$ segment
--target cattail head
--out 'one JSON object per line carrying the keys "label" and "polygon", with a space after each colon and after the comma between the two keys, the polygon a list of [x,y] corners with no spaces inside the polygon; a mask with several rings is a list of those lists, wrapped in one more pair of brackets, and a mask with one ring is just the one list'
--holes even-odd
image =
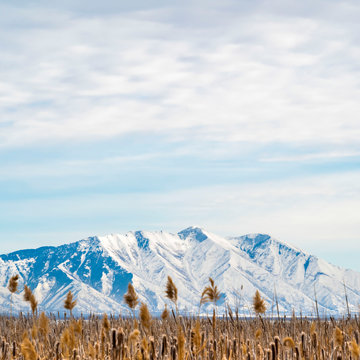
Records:
{"label": "cattail head", "polygon": [[70,290],[67,294],[67,296],[65,300],[64,301],[64,308],[72,312],[72,311],[75,306],[77,302],[76,300],[73,300],[73,295]]}
{"label": "cattail head", "polygon": [[167,352],[167,337],[164,333],[162,337],[161,352],[161,356],[164,357],[164,356]]}
{"label": "cattail head", "polygon": [[8,284],[8,288],[11,293],[15,293],[17,291],[18,285],[19,275],[17,274],[13,276],[10,279]]}
{"label": "cattail head", "polygon": [[171,277],[169,275],[167,279],[167,280],[165,293],[167,298],[176,304],[177,303],[178,291]]}
{"label": "cattail head", "polygon": [[142,303],[140,309],[140,320],[143,327],[147,330],[151,329],[150,328],[151,322],[151,316],[147,306],[145,303]]}
{"label": "cattail head", "polygon": [[124,301],[133,311],[139,302],[138,297],[132,284],[130,283],[128,283],[128,288],[127,293],[124,294]]}
{"label": "cattail head", "polygon": [[215,305],[220,298],[220,293],[214,281],[210,276],[209,279],[210,285],[206,287],[205,288],[202,293],[201,297],[200,304],[203,304],[209,302],[213,302]]}
{"label": "cattail head", "polygon": [[258,290],[257,289],[253,298],[253,307],[256,314],[260,314],[265,313],[266,309],[266,305],[264,300],[262,299],[260,294]]}
{"label": "cattail head", "polygon": [[112,348],[115,349],[116,349],[117,345],[117,330],[113,328],[111,331],[111,336]]}

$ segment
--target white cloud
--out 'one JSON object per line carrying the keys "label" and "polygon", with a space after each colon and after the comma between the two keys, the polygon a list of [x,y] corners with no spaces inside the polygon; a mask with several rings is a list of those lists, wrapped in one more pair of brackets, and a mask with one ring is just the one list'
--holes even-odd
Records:
{"label": "white cloud", "polygon": [[[357,25],[333,21],[316,13],[308,17],[268,12],[262,4],[255,10],[231,13],[231,3],[221,9],[222,18],[210,26],[213,15],[210,2],[202,23],[196,23],[200,18],[195,9],[191,26],[187,27],[186,18],[192,12],[178,7],[147,11],[119,12],[104,16],[73,14],[70,10],[56,11],[40,8],[28,8],[16,13],[10,6],[6,8],[12,18],[27,23],[24,27],[15,27],[9,22],[2,26],[10,41],[1,49],[3,54],[0,90],[0,117],[5,125],[1,127],[0,144],[4,146],[67,140],[90,140],[120,136],[136,132],[163,133],[174,139],[183,136],[220,141],[233,141],[262,142],[355,144],[360,136],[360,126],[356,115],[359,110],[359,86],[354,73],[360,51],[353,35]],[[184,15],[176,22],[171,21],[178,11]],[[338,9],[333,3],[333,12]]]}

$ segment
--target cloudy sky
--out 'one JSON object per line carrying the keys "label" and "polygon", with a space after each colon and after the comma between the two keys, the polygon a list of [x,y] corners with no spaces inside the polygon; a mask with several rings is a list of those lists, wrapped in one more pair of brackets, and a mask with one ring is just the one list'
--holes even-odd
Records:
{"label": "cloudy sky", "polygon": [[255,0],[143,1],[0,1],[0,253],[28,247],[69,242],[89,236],[140,229],[178,231],[190,225],[198,225],[223,236],[258,232],[267,233],[339,265],[359,270],[360,236],[360,9],[359,1],[259,1]]}

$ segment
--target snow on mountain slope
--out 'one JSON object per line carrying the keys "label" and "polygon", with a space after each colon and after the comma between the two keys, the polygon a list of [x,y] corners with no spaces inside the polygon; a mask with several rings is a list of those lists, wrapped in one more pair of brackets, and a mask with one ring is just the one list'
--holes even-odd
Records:
{"label": "snow on mountain slope", "polygon": [[[320,312],[330,314],[344,313],[346,308],[344,290],[345,281],[351,310],[355,311],[360,301],[360,273],[350,270],[341,269],[289,245],[262,234],[253,234],[226,239],[196,227],[191,227],[177,233],[139,231],[90,238],[57,247],[46,247],[30,250],[23,250],[0,256],[0,311],[8,311],[10,307],[10,295],[6,287],[10,277],[17,272],[20,276],[19,289],[22,291],[25,283],[32,288],[39,302],[39,310],[56,311],[63,311],[63,301],[67,292],[71,290],[78,301],[75,310],[79,312],[98,312],[129,313],[123,301],[123,295],[126,291],[128,282],[132,282],[142,302],[146,302],[153,312],[160,312],[167,301],[164,292],[167,276],[171,276],[178,288],[179,300],[179,308],[185,311],[198,312],[201,292],[208,283],[208,278],[212,276],[222,293],[219,303],[219,311],[224,311],[226,303],[233,307],[239,307],[240,311],[246,314],[251,310],[251,301],[256,290],[260,291],[268,305],[268,312],[275,311],[275,290],[280,310],[290,313],[293,309],[307,313],[314,313],[314,291],[316,291]],[[22,300],[22,293],[13,296],[13,309],[28,311],[28,304]],[[201,311],[207,311],[208,305],[203,307]]]}

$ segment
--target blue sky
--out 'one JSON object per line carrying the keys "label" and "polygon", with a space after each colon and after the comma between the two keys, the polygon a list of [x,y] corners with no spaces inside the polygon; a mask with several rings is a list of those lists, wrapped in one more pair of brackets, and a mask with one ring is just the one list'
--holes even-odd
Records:
{"label": "blue sky", "polygon": [[142,229],[177,231],[191,225],[198,225],[224,236],[258,232],[268,233],[339,265],[360,270],[358,262],[360,219],[360,79],[359,3],[355,1],[134,1],[130,2],[66,1],[0,1],[0,241],[1,253],[23,248],[74,241],[88,236]]}

